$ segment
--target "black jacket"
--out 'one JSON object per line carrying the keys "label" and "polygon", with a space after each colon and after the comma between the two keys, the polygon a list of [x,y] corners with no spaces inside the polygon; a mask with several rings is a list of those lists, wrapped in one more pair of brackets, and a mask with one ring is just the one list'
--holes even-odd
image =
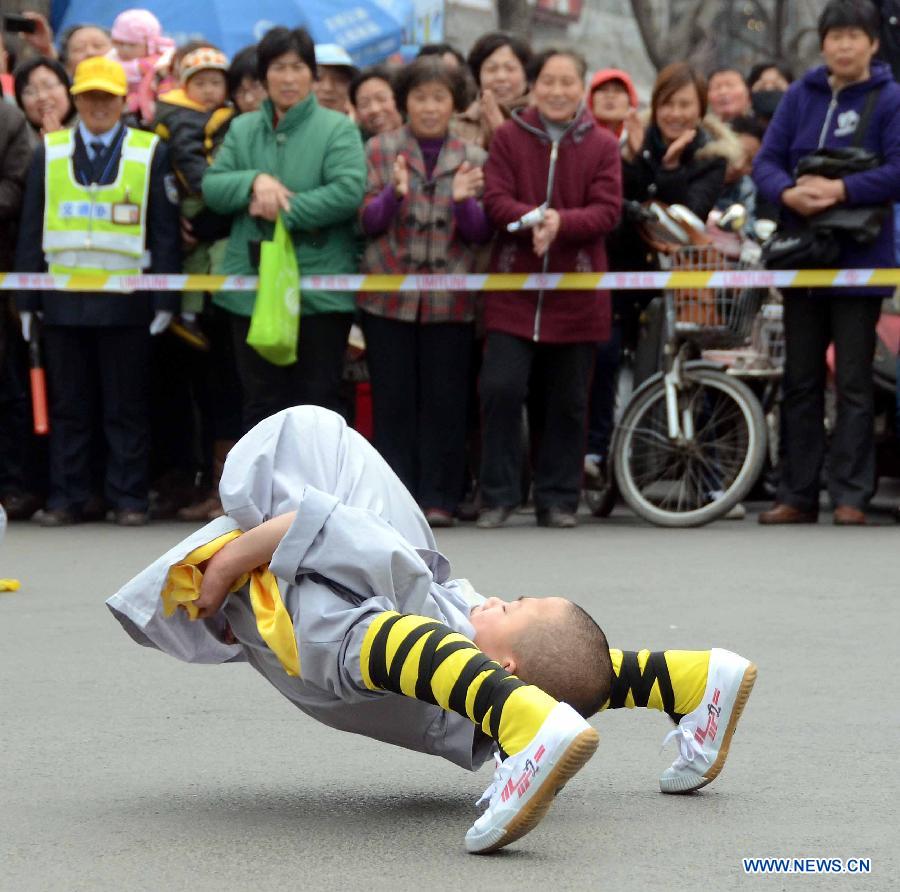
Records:
{"label": "black jacket", "polygon": [[693,142],[685,149],[679,166],[672,170],[665,169],[662,163],[665,147],[661,139],[656,139],[656,128],[650,127],[642,149],[632,162],[623,162],[623,186],[625,198],[639,202],[654,199],[670,204],[678,203],[686,206],[704,221],[724,188],[726,161],[719,153],[711,151],[713,140],[702,128]]}
{"label": "black jacket", "polygon": [[[685,149],[679,166],[673,170],[666,170],[662,164],[665,146],[655,126],[649,126],[641,152],[630,162],[623,161],[623,193],[626,200],[641,202],[653,199],[669,204],[683,204],[705,221],[723,190],[728,159],[741,159],[741,146],[729,129],[716,119],[708,117],[692,143]],[[628,222],[624,220],[610,239],[610,268],[618,270],[642,270],[656,267],[656,257]]]}
{"label": "black jacket", "polygon": [[900,79],[900,0],[874,0],[881,14],[882,24],[878,57],[890,65],[894,80]]}
{"label": "black jacket", "polygon": [[211,164],[215,153],[223,141],[234,113],[232,109],[224,107],[209,111],[199,108],[185,95],[183,90],[179,89],[165,94],[158,99],[156,110],[155,132],[168,144],[172,167],[179,181],[179,187],[183,195],[202,195],[201,185],[203,176]]}
{"label": "black jacket", "polygon": [[[214,155],[224,140],[234,113],[230,107],[220,107],[210,112],[199,108],[185,95],[183,90],[178,89],[162,95],[157,102],[155,132],[167,142],[171,164],[179,185],[180,195],[200,197],[202,193],[201,185],[203,176],[213,160]],[[201,241],[214,241],[228,236],[231,226],[231,217],[218,215],[205,208],[196,213],[189,215],[194,236]]]}
{"label": "black jacket", "polygon": [[[17,293],[16,301],[19,311],[43,311],[45,324],[71,326],[131,326],[148,324],[156,310],[178,311],[181,300],[180,292],[95,293],[22,291]],[[151,264],[146,273],[177,274],[181,272],[180,232],[177,200],[166,148],[161,142],[156,148],[151,161],[147,216],[147,247],[151,255]],[[45,183],[45,152],[42,144],[36,151],[28,175],[15,261],[15,272],[47,272],[47,266],[42,247]],[[113,183],[118,173],[118,164],[111,165],[105,180],[99,174],[110,159],[105,153],[96,163],[90,162],[79,133],[76,129],[74,163],[76,176],[83,173],[101,184]]]}
{"label": "black jacket", "polygon": [[16,227],[21,213],[26,176],[33,151],[33,146],[25,117],[18,109],[8,103],[0,101],[0,272],[9,271],[14,251]]}

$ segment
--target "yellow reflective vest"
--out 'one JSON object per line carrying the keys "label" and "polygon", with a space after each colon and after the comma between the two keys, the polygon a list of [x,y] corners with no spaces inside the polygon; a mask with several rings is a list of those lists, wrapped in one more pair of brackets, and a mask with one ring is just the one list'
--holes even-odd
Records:
{"label": "yellow reflective vest", "polygon": [[45,136],[45,188],[43,246],[50,273],[112,273],[122,275],[137,274],[148,267],[150,259],[146,246],[146,228],[151,162],[158,139],[155,135],[125,127],[116,179],[108,185],[82,184],[76,179],[74,167],[75,129],[54,132]]}

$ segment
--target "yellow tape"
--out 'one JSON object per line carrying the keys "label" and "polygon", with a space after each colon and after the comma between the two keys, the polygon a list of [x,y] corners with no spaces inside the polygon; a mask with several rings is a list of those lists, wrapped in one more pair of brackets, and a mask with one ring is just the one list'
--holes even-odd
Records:
{"label": "yellow tape", "polygon": [[[479,275],[413,274],[346,274],[301,276],[300,291],[346,292],[525,291],[585,291],[604,290],[621,291],[655,289],[752,288],[828,288],[894,287],[900,285],[900,268],[868,270],[683,270],[671,272],[640,272],[517,274],[499,273]],[[139,290],[170,292],[193,291],[220,292],[224,291],[251,292],[258,288],[258,278],[248,276],[188,275],[65,275],[0,273],[0,291],[72,291],[131,292]]]}

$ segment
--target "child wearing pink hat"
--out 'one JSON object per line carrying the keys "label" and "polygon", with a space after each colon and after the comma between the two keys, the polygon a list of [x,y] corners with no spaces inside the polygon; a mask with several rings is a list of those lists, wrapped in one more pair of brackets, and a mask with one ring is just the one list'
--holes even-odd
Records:
{"label": "child wearing pink hat", "polygon": [[156,95],[170,85],[163,82],[170,67],[175,45],[171,39],[163,36],[161,23],[149,10],[136,8],[124,11],[115,18],[111,32],[113,48],[109,55],[121,64],[125,70],[128,82],[127,111],[137,116],[141,125],[153,121]]}

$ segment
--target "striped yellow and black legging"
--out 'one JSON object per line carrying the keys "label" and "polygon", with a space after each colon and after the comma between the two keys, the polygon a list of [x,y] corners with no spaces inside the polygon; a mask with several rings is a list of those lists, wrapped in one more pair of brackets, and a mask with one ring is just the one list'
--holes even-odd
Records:
{"label": "striped yellow and black legging", "polygon": [[653,652],[644,649],[638,652],[617,650],[610,648],[614,677],[610,698],[602,709],[631,708],[648,708],[667,712],[675,721],[697,708],[705,692],[709,666],[710,651],[692,651],[672,650]]}
{"label": "striped yellow and black legging", "polygon": [[[371,623],[363,641],[360,658],[363,681],[369,689],[389,691],[439,706],[468,718],[499,743],[510,756],[526,748],[558,701],[513,675],[483,653],[468,639],[440,622],[425,617],[389,611],[378,615]],[[694,709],[705,691],[709,652],[668,651],[664,653],[612,651],[612,660],[616,676],[608,708],[641,706],[665,710],[675,716]],[[679,684],[673,686],[673,673]]]}

